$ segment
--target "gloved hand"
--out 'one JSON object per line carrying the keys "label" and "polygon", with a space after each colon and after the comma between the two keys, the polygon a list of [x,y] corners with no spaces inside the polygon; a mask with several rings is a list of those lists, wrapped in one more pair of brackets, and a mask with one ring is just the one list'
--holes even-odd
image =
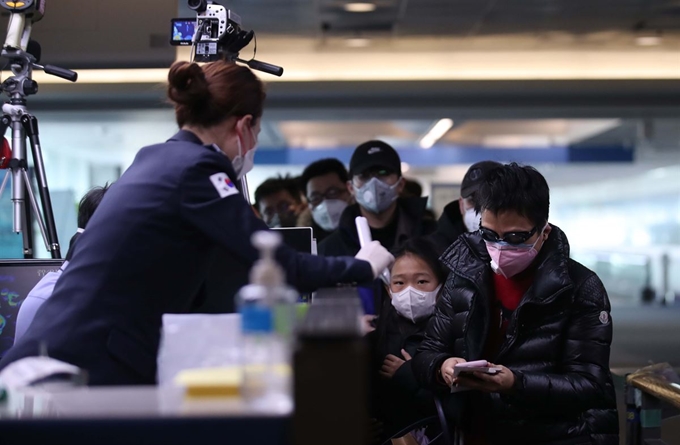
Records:
{"label": "gloved hand", "polygon": [[359,252],[355,256],[356,259],[363,260],[369,262],[372,268],[374,274],[374,278],[378,278],[385,269],[391,266],[394,261],[394,256],[381,245],[379,241],[371,241],[370,243],[362,247]]}

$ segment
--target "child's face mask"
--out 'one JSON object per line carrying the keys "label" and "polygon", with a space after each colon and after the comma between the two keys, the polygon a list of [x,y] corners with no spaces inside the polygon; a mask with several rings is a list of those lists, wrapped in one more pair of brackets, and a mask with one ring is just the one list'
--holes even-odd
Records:
{"label": "child's face mask", "polygon": [[435,305],[437,296],[442,286],[441,283],[437,288],[430,292],[418,290],[410,286],[398,292],[394,292],[390,291],[392,304],[397,312],[404,317],[414,322],[416,322],[428,317],[434,313]]}

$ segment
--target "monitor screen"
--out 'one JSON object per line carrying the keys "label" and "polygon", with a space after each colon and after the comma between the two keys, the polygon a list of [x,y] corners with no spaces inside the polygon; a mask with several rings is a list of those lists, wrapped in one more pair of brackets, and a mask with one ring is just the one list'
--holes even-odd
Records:
{"label": "monitor screen", "polygon": [[314,253],[312,248],[313,242],[313,229],[310,227],[294,227],[290,228],[277,228],[271,229],[278,232],[282,235],[282,239],[284,243],[298,252],[309,253]]}
{"label": "monitor screen", "polygon": [[[277,228],[271,229],[281,233],[283,242],[288,246],[299,252],[310,254],[316,254],[316,249],[314,245],[313,234],[313,229],[310,227],[294,227],[290,228]],[[300,297],[299,302],[311,302],[311,294],[302,294]]]}
{"label": "monitor screen", "polygon": [[58,270],[64,260],[41,259],[31,260],[17,259],[15,260],[0,260],[0,358],[13,345],[17,314],[20,307],[27,295],[43,276],[49,272]]}
{"label": "monitor screen", "polygon": [[195,31],[196,19],[185,18],[187,19],[171,19],[171,45],[176,46],[187,46],[191,45]]}

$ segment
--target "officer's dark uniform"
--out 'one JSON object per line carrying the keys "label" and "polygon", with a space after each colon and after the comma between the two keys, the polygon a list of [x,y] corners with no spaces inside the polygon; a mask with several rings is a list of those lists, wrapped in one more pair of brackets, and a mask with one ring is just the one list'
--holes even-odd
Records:
{"label": "officer's dark uniform", "polygon": [[[40,344],[44,342],[50,357],[62,360],[88,370],[92,385],[125,384],[154,384],[156,376],[156,357],[159,345],[162,314],[191,312],[214,257],[223,261],[223,269],[239,287],[248,281],[243,265],[250,266],[258,257],[258,252],[250,244],[251,233],[267,229],[265,223],[256,218],[250,206],[234,186],[236,175],[228,158],[210,146],[204,146],[193,133],[181,131],[166,143],[143,148],[125,174],[109,189],[76,245],[72,260],[55,287],[52,297],[41,307],[27,333],[0,361],[0,369],[23,357],[38,355]],[[370,263],[349,258],[325,258],[297,253],[285,247],[279,250],[277,258],[287,271],[288,281],[303,292],[339,282],[370,282],[373,278]],[[231,299],[234,295],[225,294],[224,299]]]}

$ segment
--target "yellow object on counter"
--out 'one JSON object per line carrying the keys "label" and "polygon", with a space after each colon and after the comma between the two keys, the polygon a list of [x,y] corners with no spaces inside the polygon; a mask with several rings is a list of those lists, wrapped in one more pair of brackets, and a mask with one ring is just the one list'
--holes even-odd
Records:
{"label": "yellow object on counter", "polygon": [[185,388],[187,397],[228,397],[239,396],[243,378],[242,375],[242,368],[237,366],[230,367],[197,369],[186,370],[179,373],[174,380],[176,384]]}

